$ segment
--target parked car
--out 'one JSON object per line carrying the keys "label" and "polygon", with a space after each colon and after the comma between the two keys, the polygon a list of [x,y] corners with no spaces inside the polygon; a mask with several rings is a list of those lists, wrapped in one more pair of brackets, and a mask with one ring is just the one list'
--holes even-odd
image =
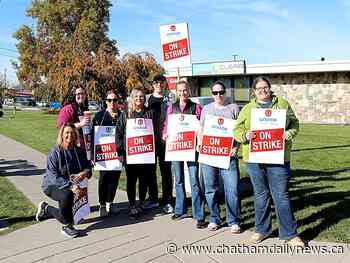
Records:
{"label": "parked car", "polygon": [[5,98],[3,104],[8,106],[12,106],[14,103],[14,99],[12,98]]}
{"label": "parked car", "polygon": [[89,101],[88,108],[90,111],[98,111],[100,108],[99,104],[95,101]]}
{"label": "parked car", "polygon": [[49,106],[50,110],[59,110],[61,108],[61,104],[59,102],[55,101],[51,102],[50,101]]}
{"label": "parked car", "polygon": [[36,103],[33,97],[23,96],[17,96],[15,99],[15,105],[18,106],[36,106]]}

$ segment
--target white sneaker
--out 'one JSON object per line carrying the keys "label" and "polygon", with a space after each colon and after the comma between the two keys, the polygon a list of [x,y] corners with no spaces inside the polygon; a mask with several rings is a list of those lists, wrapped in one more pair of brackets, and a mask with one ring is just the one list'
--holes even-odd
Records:
{"label": "white sneaker", "polygon": [[233,224],[231,227],[230,232],[233,234],[237,234],[241,233],[241,229],[239,225],[237,224]]}
{"label": "white sneaker", "polygon": [[167,214],[169,214],[174,213],[174,209],[172,205],[171,204],[167,204],[163,207],[163,211]]}

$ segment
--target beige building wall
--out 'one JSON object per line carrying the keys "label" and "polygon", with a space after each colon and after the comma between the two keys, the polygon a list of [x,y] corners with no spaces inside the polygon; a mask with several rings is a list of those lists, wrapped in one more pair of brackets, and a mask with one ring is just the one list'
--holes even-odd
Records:
{"label": "beige building wall", "polygon": [[282,96],[288,100],[300,121],[305,123],[350,124],[350,72],[327,72],[325,73],[310,73],[276,74],[266,75],[270,78],[272,85],[272,89],[276,95]]}

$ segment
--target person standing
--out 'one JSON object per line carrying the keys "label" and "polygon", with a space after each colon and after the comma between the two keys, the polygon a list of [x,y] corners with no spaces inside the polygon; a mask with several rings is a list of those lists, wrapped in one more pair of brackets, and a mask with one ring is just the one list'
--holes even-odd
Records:
{"label": "person standing", "polygon": [[[174,210],[172,204],[172,190],[173,186],[172,179],[171,166],[171,162],[165,161],[165,143],[162,139],[162,132],[164,124],[166,113],[167,103],[166,99],[164,95],[164,90],[166,87],[166,78],[162,75],[156,75],[153,79],[152,85],[153,89],[153,93],[151,95],[148,100],[148,106],[154,113],[154,120],[155,125],[154,129],[155,137],[156,163],[158,157],[158,161],[162,179],[162,195],[163,211],[166,213],[173,213]],[[155,173],[155,177],[151,179],[149,188],[149,192],[150,200],[145,204],[145,208],[153,208],[158,206],[158,197],[157,178]]]}
{"label": "person standing", "polygon": [[[140,118],[147,119],[152,119],[154,127],[154,118],[153,111],[145,107],[145,96],[142,87],[136,87],[130,92],[128,111],[122,113],[120,118],[118,120],[116,130],[116,140],[118,152],[118,155],[123,157],[126,162],[127,189],[127,193],[130,207],[129,216],[132,220],[138,218],[141,214],[143,205],[145,201],[150,178],[153,178],[155,172],[155,164],[128,164],[126,158],[126,128],[127,120]],[[140,204],[136,206],[136,185],[138,179],[139,198]]]}
{"label": "person standing", "polygon": [[[199,177],[198,170],[198,162],[197,161],[188,161],[187,163],[189,174],[191,187],[192,211],[193,218],[197,221],[196,227],[200,229],[206,227],[206,224],[204,220],[204,194],[202,190],[202,184]],[[167,128],[168,116],[171,114],[189,114],[196,115],[197,119],[200,120],[201,111],[202,109],[200,105],[193,102],[189,99],[189,87],[187,81],[179,81],[176,86],[176,91],[178,100],[174,103],[169,105],[167,112],[167,117],[164,123],[163,138],[165,141],[167,137]],[[172,167],[175,174],[175,187],[176,191],[175,212],[171,219],[178,220],[186,217],[187,211],[185,186],[184,167],[184,161],[172,161]],[[198,155],[196,157],[197,160]]]}
{"label": "person standing", "polygon": [[88,111],[88,100],[85,88],[80,87],[76,87],[72,89],[72,94],[65,105],[60,109],[57,120],[57,127],[60,127],[66,123],[73,123],[78,130],[79,135],[78,142],[83,149],[85,146],[82,128],[86,125],[91,121],[89,117],[84,116],[84,111]]}
{"label": "person standing", "polygon": [[71,123],[64,123],[60,129],[57,140],[57,144],[49,153],[47,159],[47,164],[46,173],[43,178],[42,187],[44,193],[53,200],[58,201],[58,208],[52,206],[43,201],[39,203],[36,215],[36,220],[39,221],[49,217],[54,217],[62,224],[61,233],[72,238],[79,236],[79,231],[74,228],[73,223],[73,211],[72,211],[74,195],[79,195],[82,190],[78,185],[78,183],[86,178],[90,178],[92,174],[90,162],[87,160],[85,151],[77,145],[77,131],[75,125]]}
{"label": "person standing", "polygon": [[[238,144],[234,143],[231,150],[231,156],[228,169],[220,168],[205,164],[201,164],[204,183],[205,195],[208,206],[210,212],[208,228],[210,231],[214,231],[218,229],[221,223],[219,208],[219,182],[221,177],[224,187],[226,211],[226,220],[229,227],[230,227],[231,233],[236,234],[241,232],[240,224],[241,222],[240,208],[239,185],[240,174],[237,154]],[[203,130],[206,119],[209,116],[216,116],[229,119],[237,119],[239,111],[238,104],[228,103],[225,102],[225,96],[226,88],[223,82],[217,80],[211,87],[212,95],[215,101],[206,105],[203,108],[200,121],[201,126],[201,130]]]}
{"label": "person standing", "polygon": [[[252,95],[253,97],[249,103],[245,105],[239,115],[234,132],[235,139],[242,143],[243,157],[246,166],[246,170],[252,182],[254,193],[255,223],[256,231],[251,237],[248,243],[258,243],[269,237],[272,231],[272,216],[271,201],[273,200],[278,221],[279,227],[279,235],[280,239],[285,240],[289,246],[306,246],[297,233],[297,224],[294,215],[288,189],[288,184],[291,177],[290,166],[290,158],[292,146],[292,142],[299,130],[299,122],[288,102],[284,99],[275,95],[272,91],[270,81],[265,77],[258,77],[253,81],[252,88]],[[251,112],[253,108],[286,109],[286,123],[284,137],[285,141],[284,164],[255,163],[249,162],[249,142],[256,137],[255,131],[251,131]]]}
{"label": "person standing", "polygon": [[[99,171],[98,193],[100,206],[99,209],[100,216],[103,217],[109,215],[118,211],[116,207],[113,203],[118,185],[121,172],[116,170],[114,171]],[[93,130],[95,126],[116,126],[117,122],[121,115],[121,111],[117,109],[122,101],[122,97],[118,95],[114,90],[109,90],[106,94],[106,108],[96,113],[94,117],[92,122]]]}

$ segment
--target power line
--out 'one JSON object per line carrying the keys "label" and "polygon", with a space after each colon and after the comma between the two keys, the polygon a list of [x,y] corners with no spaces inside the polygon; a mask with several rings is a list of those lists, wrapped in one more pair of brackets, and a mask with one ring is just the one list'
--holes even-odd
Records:
{"label": "power line", "polygon": [[4,50],[16,53],[18,53],[18,51],[13,49],[3,48],[0,47],[0,50]]}

